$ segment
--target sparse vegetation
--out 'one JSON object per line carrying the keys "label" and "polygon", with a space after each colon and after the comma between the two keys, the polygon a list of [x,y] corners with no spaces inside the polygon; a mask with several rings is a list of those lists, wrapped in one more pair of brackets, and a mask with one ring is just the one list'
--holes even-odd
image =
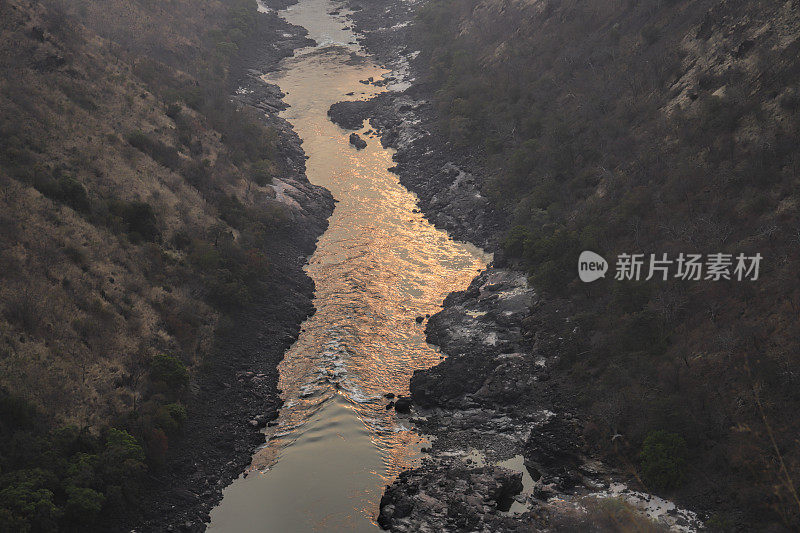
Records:
{"label": "sparse vegetation", "polygon": [[218,324],[269,290],[272,245],[286,236],[287,219],[280,203],[267,201],[255,206],[248,194],[253,183],[264,186],[285,169],[276,149],[277,135],[255,114],[238,108],[229,98],[237,50],[258,34],[255,0],[159,4],[158,10],[146,2],[35,1],[13,0],[0,4],[0,71],[0,242],[0,531],[102,531],[110,510],[134,510],[143,482],[166,463],[171,442],[180,437],[191,413],[190,382],[211,359]]}
{"label": "sparse vegetation", "polygon": [[570,532],[579,531],[589,533],[600,533],[613,532],[626,533],[630,532],[645,533],[656,533],[669,531],[668,528],[649,519],[621,498],[596,498],[586,497],[581,500],[582,511],[576,511],[572,513],[565,513],[555,518],[552,527],[555,532]]}
{"label": "sparse vegetation", "polygon": [[[797,231],[800,224],[797,190],[799,119],[794,112],[798,79],[796,45],[785,45],[800,29],[774,3],[738,1],[712,5],[701,2],[552,2],[516,3],[434,0],[419,9],[418,26],[440,117],[440,129],[452,142],[481,153],[489,177],[482,190],[511,221],[504,248],[506,259],[528,272],[533,285],[548,296],[535,310],[543,316],[570,316],[562,326],[549,319],[551,339],[543,352],[562,354],[559,370],[593,423],[602,429],[590,443],[611,461],[634,467],[649,488],[681,498],[723,489],[721,514],[737,514],[739,520],[797,528],[800,518],[796,486],[800,476],[798,397],[796,313],[800,291],[793,265],[798,258]],[[757,283],[656,281],[612,282],[615,257],[621,253],[695,253],[760,253],[767,258]],[[577,280],[577,254],[586,249],[600,253],[612,263],[608,278],[588,286]],[[544,339],[540,319],[529,334]],[[610,442],[614,434],[624,435],[625,445]]]}

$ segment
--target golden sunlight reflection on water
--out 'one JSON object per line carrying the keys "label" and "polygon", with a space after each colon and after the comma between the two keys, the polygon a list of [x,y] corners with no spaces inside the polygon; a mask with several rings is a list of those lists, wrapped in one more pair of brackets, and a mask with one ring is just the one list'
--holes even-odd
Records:
{"label": "golden sunlight reflection on water", "polygon": [[354,98],[365,98],[384,89],[359,83],[370,76],[378,80],[385,71],[368,61],[351,61],[353,34],[343,29],[342,19],[327,14],[334,8],[325,0],[304,0],[283,14],[290,22],[306,27],[319,46],[305,49],[283,63],[282,69],[266,79],[281,86],[290,107],[284,114],[303,140],[309,180],[330,189],[338,203],[328,227],[306,269],[316,283],[315,314],[304,323],[303,331],[279,367],[283,404],[277,426],[268,429],[268,443],[255,454],[250,472],[225,490],[222,504],[212,511],[211,531],[376,531],[375,518],[383,487],[418,458],[422,438],[412,430],[409,420],[386,408],[385,393],[406,394],[413,370],[432,366],[441,359],[437,351],[425,343],[423,327],[415,322],[415,317],[436,312],[447,293],[465,288],[477,271],[485,266],[490,257],[472,245],[455,242],[415,212],[415,197],[386,169],[392,165],[392,151],[381,148],[378,138],[362,134],[369,146],[360,151],[348,144],[349,133],[332,124],[326,115],[329,106],[355,92]]}

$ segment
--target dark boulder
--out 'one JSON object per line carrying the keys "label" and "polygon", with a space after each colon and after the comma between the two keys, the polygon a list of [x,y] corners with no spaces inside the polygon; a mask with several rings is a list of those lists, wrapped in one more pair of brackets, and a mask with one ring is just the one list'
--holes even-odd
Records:
{"label": "dark boulder", "polygon": [[363,149],[367,146],[367,142],[362,139],[357,133],[351,133],[349,140],[350,144],[354,146],[359,150]]}
{"label": "dark boulder", "polygon": [[567,421],[558,418],[554,418],[543,424],[533,429],[523,450],[524,464],[532,476],[540,475],[549,483],[554,483],[563,490],[567,490],[581,482],[581,476],[578,471],[583,463],[583,454],[581,453],[582,441],[576,427]]}
{"label": "dark boulder", "polygon": [[396,401],[394,407],[397,412],[402,413],[410,413],[412,404],[412,399],[408,397],[400,396]]}

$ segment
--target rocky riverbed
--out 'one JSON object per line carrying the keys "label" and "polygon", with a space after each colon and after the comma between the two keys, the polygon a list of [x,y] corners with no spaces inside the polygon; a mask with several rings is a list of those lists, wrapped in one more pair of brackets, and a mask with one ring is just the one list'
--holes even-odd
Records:
{"label": "rocky riverbed", "polygon": [[583,437],[591,428],[574,412],[564,379],[551,371],[570,335],[580,334],[559,302],[541,301],[522,273],[507,268],[497,242],[508,224],[501,213],[495,211],[483,193],[483,155],[478,151],[452,145],[439,133],[429,87],[417,81],[419,69],[412,30],[414,4],[385,1],[367,3],[351,0],[347,5],[364,47],[393,71],[387,83],[392,91],[368,102],[343,102],[333,105],[328,115],[343,128],[356,129],[367,119],[385,145],[397,148],[395,171],[403,184],[419,195],[420,209],[431,221],[457,237],[480,245],[496,254],[493,265],[476,277],[467,291],[451,294],[444,303],[444,310],[430,318],[426,326],[427,341],[438,345],[447,358],[431,369],[415,372],[411,381],[412,419],[420,430],[433,439],[428,457],[419,468],[405,472],[387,489],[381,502],[379,525],[393,531],[527,531],[545,528],[572,530],[587,525],[587,515],[604,496],[612,495],[652,517],[656,528],[690,531],[700,525],[695,514],[653,496],[632,491],[619,480],[636,487],[635,477],[610,470],[594,458]]}
{"label": "rocky riverbed", "polygon": [[[305,175],[305,157],[299,138],[288,123],[276,114],[285,107],[280,89],[259,79],[262,74],[275,68],[280,60],[293,54],[294,50],[312,43],[303,28],[292,26],[271,11],[260,17],[261,32],[253,48],[243,55],[235,67],[241,78],[233,98],[240,104],[263,112],[263,119],[277,132],[279,151],[286,160],[289,172],[272,180],[273,197],[290,207],[292,232],[275,236],[271,246],[272,298],[250,307],[220,330],[214,361],[208,361],[194,387],[189,419],[182,438],[171,443],[166,466],[152,482],[151,490],[139,513],[133,513],[130,522],[136,524],[135,531],[204,531],[209,518],[209,511],[221,500],[223,488],[239,476],[250,463],[254,450],[264,442],[263,427],[278,416],[280,405],[277,365],[298,335],[302,321],[314,311],[312,300],[314,284],[302,269],[307,257],[313,252],[317,238],[325,231],[334,203],[331,194],[323,188],[310,184]],[[131,530],[127,523],[117,529]]]}
{"label": "rocky riverbed", "polygon": [[[387,85],[391,91],[369,102],[343,102],[330,108],[331,120],[345,128],[357,129],[368,119],[384,145],[397,148],[395,171],[404,185],[418,194],[421,211],[440,228],[496,253],[494,265],[476,277],[467,291],[449,295],[442,310],[426,323],[426,337],[447,355],[441,364],[415,374],[411,382],[412,409],[408,416],[433,441],[422,466],[402,473],[386,491],[380,505],[379,525],[392,531],[531,531],[547,526],[574,531],[593,496],[619,496],[650,513],[666,527],[689,530],[697,523],[694,515],[647,494],[632,492],[620,480],[635,486],[635,479],[612,472],[593,458],[582,437],[589,429],[571,409],[559,376],[551,371],[559,356],[558,347],[568,341],[553,331],[575,332],[552,302],[541,302],[522,274],[506,267],[497,242],[507,223],[483,195],[482,153],[449,144],[437,130],[435,110],[430,100],[429,88],[415,81],[415,53],[411,31],[414,3],[382,1],[365,4],[353,0],[346,4],[366,49],[393,71],[391,78],[363,82]],[[274,194],[293,207],[300,240],[286,239],[275,246],[275,298],[228,327],[220,342],[219,358],[201,378],[185,438],[171,449],[171,466],[155,486],[142,531],[202,531],[210,510],[221,498],[221,489],[238,476],[250,462],[252,452],[264,440],[260,428],[276,417],[279,407],[276,366],[298,334],[300,321],[313,311],[310,298],[314,286],[300,268],[324,228],[333,203],[327,192],[309,184],[304,176],[305,158],[296,134],[276,113],[284,107],[280,90],[261,81],[260,74],[308,42],[302,29],[286,24],[273,13],[267,14],[272,33],[241,64],[242,80],[234,97],[242,104],[259,109],[279,134],[281,150],[294,172],[275,180]],[[557,322],[558,328],[540,326]]]}

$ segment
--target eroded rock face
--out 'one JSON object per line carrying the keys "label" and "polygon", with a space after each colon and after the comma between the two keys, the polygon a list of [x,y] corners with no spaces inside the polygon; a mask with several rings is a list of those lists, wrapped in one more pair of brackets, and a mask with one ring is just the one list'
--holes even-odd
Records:
{"label": "eroded rock face", "polygon": [[583,481],[580,471],[585,461],[579,445],[574,427],[560,418],[552,418],[531,432],[523,450],[523,454],[525,465],[532,477],[543,486],[554,486],[561,490],[570,490]]}
{"label": "eroded rock face", "polygon": [[427,340],[444,348],[449,357],[435,367],[414,373],[411,383],[412,398],[421,407],[456,407],[464,403],[465,395],[487,402],[513,402],[532,388],[535,382],[530,357],[524,357],[521,334],[522,322],[534,297],[534,292],[528,288],[524,275],[505,269],[490,269],[478,276],[466,291],[451,294],[446,301],[444,310],[430,318],[426,328]]}
{"label": "eroded rock face", "polygon": [[[381,510],[378,521],[382,528],[400,532],[409,531],[524,531],[518,519],[512,521],[503,514],[512,500],[522,489],[522,474],[494,466],[474,467],[456,458],[445,462],[429,462],[416,469],[404,472],[386,491],[381,501]],[[528,525],[534,524],[531,517]]]}

